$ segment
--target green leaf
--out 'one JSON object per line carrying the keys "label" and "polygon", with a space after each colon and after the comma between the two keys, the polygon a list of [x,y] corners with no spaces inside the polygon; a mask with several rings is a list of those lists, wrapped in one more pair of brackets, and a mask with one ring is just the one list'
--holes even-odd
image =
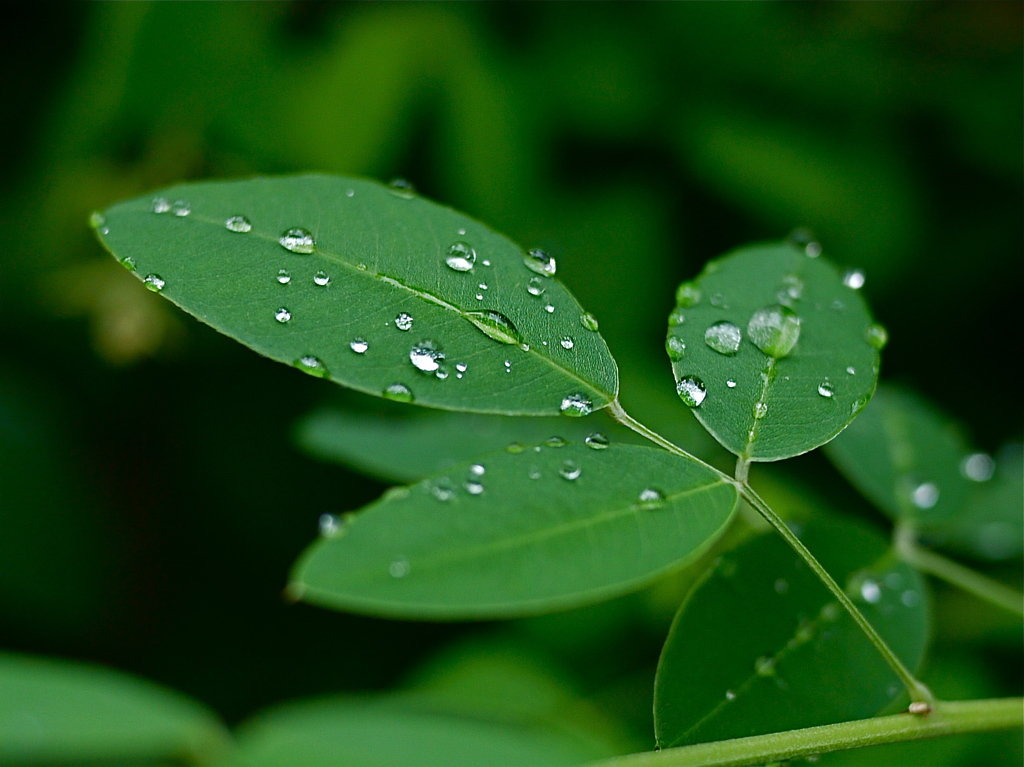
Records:
{"label": "green leaf", "polygon": [[79,764],[96,760],[129,760],[192,759],[217,753],[226,747],[227,735],[218,720],[201,706],[179,694],[122,673],[76,663],[0,653],[0,763],[26,764],[62,762]]}
{"label": "green leaf", "polygon": [[527,255],[517,245],[471,218],[400,189],[352,178],[309,175],[181,185],[113,206],[95,224],[104,245],[150,287],[211,326],[267,356],[367,393],[444,409],[516,415],[585,414],[610,403],[617,393],[617,368],[593,320],[553,276],[554,260]]}
{"label": "green leaf", "polygon": [[239,761],[230,763],[244,767],[386,767],[413,765],[419,767],[568,767],[589,761],[589,752],[572,739],[538,728],[519,727],[403,709],[393,702],[353,699],[327,699],[283,706],[263,714],[240,728],[237,735],[240,747]]}
{"label": "green leaf", "polygon": [[736,490],[701,463],[651,448],[614,444],[601,450],[560,440],[511,453],[503,451],[406,488],[397,488],[308,549],[295,568],[291,589],[299,599],[331,607],[393,617],[439,619],[500,618],[557,611],[606,599],[634,590],[697,557],[723,531],[736,505]]}
{"label": "green leaf", "polygon": [[[895,675],[859,629],[808,568],[780,537],[768,534],[724,556],[719,565],[690,596],[675,619],[660,660],[655,689],[655,715],[658,743],[665,747],[781,731],[873,716],[904,689]],[[831,516],[807,527],[801,539],[856,600],[864,613],[895,652],[910,668],[920,664],[928,634],[928,602],[924,580],[907,565],[898,561],[880,534],[844,518]]]}
{"label": "green leaf", "polygon": [[677,383],[677,391],[705,427],[730,451],[753,461],[774,461],[798,455],[828,442],[844,429],[866,404],[874,391],[879,361],[877,347],[884,343],[884,331],[872,325],[865,302],[855,288],[847,287],[838,271],[821,257],[810,257],[794,244],[786,243],[744,248],[708,265],[697,281],[680,286],[666,344]]}

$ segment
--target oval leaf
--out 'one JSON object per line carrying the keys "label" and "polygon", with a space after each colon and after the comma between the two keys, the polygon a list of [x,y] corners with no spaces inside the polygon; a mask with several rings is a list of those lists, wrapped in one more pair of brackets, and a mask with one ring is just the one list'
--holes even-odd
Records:
{"label": "oval leaf", "polygon": [[515,453],[501,452],[406,488],[395,489],[336,530],[336,534],[311,546],[297,565],[291,590],[302,600],[336,608],[392,617],[440,619],[500,618],[556,611],[598,601],[631,591],[698,556],[724,529],[736,505],[736,490],[703,464],[655,449],[615,444],[602,450],[560,441],[554,445],[543,444]]}
{"label": "oval leaf", "polygon": [[0,655],[0,764],[81,763],[104,760],[163,760],[208,758],[225,748],[228,736],[217,719],[198,704],[155,684],[114,671],[68,662],[5,654]]}
{"label": "oval leaf", "polygon": [[95,226],[105,246],[147,285],[206,323],[271,358],[371,394],[443,409],[522,415],[582,414],[607,405],[617,393],[617,368],[593,320],[552,276],[555,261],[527,255],[517,245],[471,218],[406,191],[359,179],[309,175],[181,185],[113,206]]}
{"label": "oval leaf", "polygon": [[882,330],[873,328],[864,300],[823,257],[812,258],[791,243],[744,248],[708,265],[697,281],[679,286],[677,307],[671,316],[666,348],[671,358],[679,395],[705,427],[730,451],[753,461],[779,460],[804,453],[833,439],[869,401],[876,384],[879,356],[875,346],[884,343]]}
{"label": "oval leaf", "polygon": [[[867,717],[877,713],[903,690],[898,678],[824,586],[780,537],[768,534],[729,553],[690,596],[677,615],[660,659],[655,688],[655,715],[658,743],[664,747],[756,735]],[[893,650],[911,669],[919,664],[925,648],[929,624],[925,582],[911,567],[897,560],[880,534],[840,517],[832,516],[809,527],[800,537],[852,597]]]}

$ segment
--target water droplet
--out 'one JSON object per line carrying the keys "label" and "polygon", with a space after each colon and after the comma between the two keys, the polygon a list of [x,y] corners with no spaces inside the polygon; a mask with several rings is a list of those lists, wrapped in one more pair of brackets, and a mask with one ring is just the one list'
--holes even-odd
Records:
{"label": "water droplet", "polygon": [[464,363],[457,363],[455,366],[457,372],[462,373],[466,372],[468,366]]}
{"label": "water droplet", "polygon": [[555,308],[552,304],[548,304],[544,306],[544,311],[545,311],[550,314],[555,312]]}
{"label": "water droplet", "polygon": [[710,302],[713,306],[725,309],[729,308],[728,304],[723,293],[717,292],[710,297]]}
{"label": "water droplet", "polygon": [[450,373],[448,369],[442,364],[434,373],[435,377],[440,380],[445,380],[449,377]]}
{"label": "water droplet", "polygon": [[860,585],[859,592],[862,599],[870,604],[876,604],[881,600],[882,594],[881,587],[879,583],[873,579],[869,578],[865,578]]}
{"label": "water droplet", "polygon": [[342,526],[339,518],[333,514],[326,513],[320,515],[318,522],[319,533],[321,537],[330,538],[335,537],[340,531]]}
{"label": "water droplet", "polygon": [[481,482],[474,480],[467,480],[464,485],[465,490],[471,495],[481,495],[484,491],[484,486]]}
{"label": "water droplet", "polygon": [[356,337],[351,340],[349,344],[351,350],[358,354],[363,354],[369,349],[369,344],[367,340],[361,337]]}
{"label": "water droplet", "polygon": [[[98,230],[104,227],[106,221],[104,215],[99,212],[94,212],[90,214],[89,221],[89,226],[94,229]],[[102,232],[106,234],[106,231]]]}
{"label": "water droplet", "polygon": [[284,307],[280,307],[275,311],[274,316],[275,320],[280,323],[284,324],[290,321],[292,315],[288,309]]}
{"label": "water droplet", "polygon": [[598,331],[599,327],[598,321],[594,315],[588,312],[584,312],[580,317],[580,323],[586,330],[594,332]]}
{"label": "water droplet", "polygon": [[170,211],[171,207],[170,201],[163,197],[155,197],[151,203],[151,209],[153,213],[161,214]]}
{"label": "water droplet", "polygon": [[589,447],[596,450],[602,450],[608,448],[610,445],[610,440],[604,434],[597,432],[593,432],[585,438],[585,444]]}
{"label": "water droplet", "polygon": [[315,285],[323,287],[329,285],[331,281],[329,276],[323,270],[318,270],[315,274],[313,278]]}
{"label": "water droplet", "polygon": [[704,335],[705,343],[716,352],[726,355],[735,355],[741,345],[742,336],[740,328],[728,321],[720,321],[707,328]]}
{"label": "water droplet", "polygon": [[763,419],[767,415],[768,411],[768,407],[766,403],[762,402],[757,402],[753,407],[752,413],[754,418],[758,420]]}
{"label": "water droplet", "polygon": [[686,376],[678,381],[676,385],[676,389],[678,396],[682,399],[684,403],[690,407],[699,407],[706,397],[706,388],[703,382],[700,378],[693,376]]}
{"label": "water droplet", "polygon": [[486,473],[486,469],[484,465],[480,464],[474,464],[469,467],[469,472],[474,476],[478,477],[482,476]]}
{"label": "water droplet", "polygon": [[403,312],[397,315],[394,322],[397,329],[401,331],[407,331],[412,328],[414,320],[411,314]]}
{"label": "water droplet", "polygon": [[913,607],[920,603],[920,596],[917,591],[907,590],[902,593],[900,598],[905,607]]}
{"label": "water droplet", "polygon": [[402,178],[394,178],[389,185],[389,191],[394,195],[403,199],[413,199],[415,195],[415,190],[413,184],[407,180]]}
{"label": "water droplet", "polygon": [[135,272],[137,267],[135,259],[131,257],[124,257],[120,262],[122,266],[126,269],[131,272]]}
{"label": "water droplet", "polygon": [[939,498],[940,492],[936,484],[931,482],[925,482],[918,485],[912,490],[911,497],[912,503],[918,508],[924,510],[929,509],[935,506]]}
{"label": "water droplet", "polygon": [[403,558],[393,560],[389,565],[388,570],[390,576],[397,579],[406,577],[409,573],[411,568],[409,562]]}
{"label": "water droplet", "polygon": [[571,460],[565,460],[562,464],[559,470],[560,476],[567,480],[572,481],[576,480],[581,474],[581,469],[577,463]]}
{"label": "water droplet", "polygon": [[355,196],[355,189],[347,189],[345,195],[350,198]]}
{"label": "water droplet", "polygon": [[393,383],[385,388],[382,394],[384,398],[399,402],[410,403],[414,401],[414,396],[409,387],[401,383]]}
{"label": "water droplet", "polygon": [[573,339],[569,336],[564,336],[560,341],[560,345],[565,349],[569,350],[574,347],[574,343]]}
{"label": "water droplet", "polygon": [[466,229],[464,228],[460,228],[456,231],[459,236],[462,236],[466,235]]}
{"label": "water droplet", "polygon": [[969,455],[961,462],[960,469],[964,477],[975,482],[985,482],[991,479],[995,471],[995,462],[992,457],[984,453],[979,452]]}
{"label": "water droplet", "polygon": [[251,231],[252,226],[250,221],[244,216],[240,215],[236,215],[228,218],[225,222],[225,226],[229,231],[237,233],[246,233]]}
{"label": "water droplet", "polygon": [[175,200],[171,206],[171,211],[174,216],[181,217],[188,216],[191,212],[191,206],[189,202],[184,200]]}
{"label": "water droplet", "polygon": [[478,288],[484,291],[489,290],[488,285],[484,283],[480,283],[479,285],[478,283]]}
{"label": "water droplet", "polygon": [[541,479],[542,473],[539,469],[535,467],[531,467],[528,473],[529,479],[534,480]]}
{"label": "water droplet", "polygon": [[804,251],[808,257],[817,258],[822,252],[822,247],[820,243],[816,242],[810,242],[805,246]]}
{"label": "water droplet", "polygon": [[568,444],[566,440],[559,436],[553,436],[545,439],[545,445],[549,447],[556,448],[560,448],[565,446]]}
{"label": "water droplet", "polygon": [[845,272],[843,276],[843,284],[847,287],[856,290],[860,289],[865,284],[865,273],[859,269],[852,269]]}
{"label": "water droplet", "polygon": [[486,259],[484,259],[481,263],[483,264],[482,265],[486,267],[490,267],[491,265],[491,261]]}
{"label": "water droplet", "polygon": [[789,585],[787,580],[780,578],[775,581],[774,585],[774,589],[778,594],[782,595],[787,594],[789,590]]}
{"label": "water droplet", "polygon": [[686,345],[682,338],[675,336],[669,336],[666,341],[665,348],[670,360],[675,361],[682,359],[685,355]]}
{"label": "water droplet", "polygon": [[291,276],[289,272],[284,269],[280,269],[277,274],[276,281],[280,284],[285,285],[291,282]]}
{"label": "water droplet", "polygon": [[533,296],[541,296],[545,291],[545,286],[540,277],[533,277],[528,281],[526,289],[528,293]]}
{"label": "water droplet", "polygon": [[760,309],[752,315],[747,328],[749,338],[763,353],[775,358],[785,357],[793,348],[799,339],[801,322],[798,315],[790,308],[780,305],[775,305]]}
{"label": "water droplet", "polygon": [[521,453],[525,451],[525,447],[521,443],[517,442],[511,442],[506,448],[506,452],[513,454],[517,454]]}
{"label": "water droplet", "polygon": [[868,397],[861,397],[857,398],[851,406],[851,413],[854,415],[858,414],[867,404],[869,400]]}
{"label": "water droplet", "polygon": [[692,282],[681,283],[676,292],[676,302],[679,307],[684,308],[689,308],[698,304],[701,299],[701,290]]}
{"label": "water droplet", "polygon": [[826,381],[818,385],[817,390],[818,394],[823,397],[828,398],[832,398],[834,394],[834,388],[832,384]]}
{"label": "water droplet", "polygon": [[166,284],[165,280],[157,274],[148,274],[142,279],[143,283],[148,290],[155,292],[160,292],[165,289]]}
{"label": "water droplet", "polygon": [[287,250],[294,253],[301,254],[310,254],[314,252],[315,246],[315,241],[312,234],[306,229],[299,227],[294,227],[285,231],[279,238],[279,244]]}
{"label": "water droplet", "polygon": [[329,373],[325,365],[319,358],[311,355],[304,355],[294,362],[294,366],[306,373],[320,378],[324,378],[328,377]]}
{"label": "water droplet", "polygon": [[736,699],[736,694],[733,690],[728,690],[725,692],[725,696],[726,700],[732,701]]}
{"label": "water droplet", "polygon": [[386,490],[383,495],[383,499],[391,501],[396,501],[403,500],[409,497],[411,492],[409,488],[404,486],[395,486]]}
{"label": "water droplet", "polygon": [[556,263],[554,258],[541,249],[531,249],[524,257],[524,264],[531,270],[544,277],[553,277],[556,273]]}
{"label": "water droplet", "polygon": [[414,367],[423,372],[433,372],[439,369],[441,363],[445,358],[445,354],[439,347],[437,343],[431,340],[423,340],[414,346],[409,353],[409,358]]}
{"label": "water droplet", "polygon": [[653,488],[645,488],[639,493],[638,500],[638,508],[645,510],[655,510],[660,508],[664,505],[665,497],[661,491]]}
{"label": "water droplet", "polygon": [[848,366],[845,371],[847,374],[851,375],[855,375],[856,373],[856,369],[852,366]]}
{"label": "water droplet", "polygon": [[509,360],[505,360],[504,362],[505,372],[510,374],[511,370],[511,361]]}
{"label": "water droplet", "polygon": [[478,329],[491,339],[504,344],[516,344],[521,343],[522,339],[516,326],[510,319],[500,312],[492,310],[467,312],[463,315]]}
{"label": "water droplet", "polygon": [[787,275],[782,279],[783,287],[780,293],[787,299],[783,303],[787,303],[797,300],[801,298],[805,287],[804,283],[797,275]]}
{"label": "water droplet", "polygon": [[755,662],[755,671],[759,676],[766,677],[774,676],[776,672],[775,665],[775,660],[765,656],[761,656]]}
{"label": "water droplet", "polygon": [[881,324],[872,324],[866,331],[866,339],[869,345],[878,350],[884,349],[888,341],[888,332]]}
{"label": "water droplet", "polygon": [[450,246],[447,257],[445,261],[448,267],[458,272],[467,272],[472,270],[476,260],[476,252],[471,246],[464,242],[456,242]]}
{"label": "water droplet", "polygon": [[734,388],[737,386],[737,382],[735,380],[729,379],[726,382],[727,387],[730,388]]}
{"label": "water droplet", "polygon": [[591,415],[593,408],[592,402],[581,394],[575,393],[563,398],[560,405],[560,412],[564,415],[572,417],[581,417]]}
{"label": "water droplet", "polygon": [[685,322],[685,312],[681,309],[676,309],[669,315],[668,324],[671,328],[682,324]]}
{"label": "water droplet", "polygon": [[484,297],[482,293],[477,293],[474,298],[478,301],[482,301]]}

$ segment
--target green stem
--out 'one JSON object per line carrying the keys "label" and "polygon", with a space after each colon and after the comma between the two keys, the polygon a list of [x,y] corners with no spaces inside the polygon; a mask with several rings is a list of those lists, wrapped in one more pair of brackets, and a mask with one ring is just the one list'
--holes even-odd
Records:
{"label": "green stem", "polygon": [[928,550],[918,547],[913,530],[906,527],[897,528],[895,536],[896,549],[901,558],[916,569],[931,575],[1018,616],[1024,616],[1024,595],[1017,591],[958,563]]}
{"label": "green stem", "polygon": [[625,411],[617,398],[608,406],[608,410],[613,419],[671,453],[693,460],[713,471],[725,480],[731,483],[735,483],[732,477],[689,453],[636,420]]}
{"label": "green stem", "polygon": [[593,763],[589,767],[740,767],[809,756],[835,751],[965,733],[1020,728],[1024,722],[1024,698],[939,702],[928,716],[923,717],[905,713],[771,734],[695,745],[624,756]]}
{"label": "green stem", "polygon": [[850,615],[902,682],[910,695],[913,702],[926,704],[925,711],[935,704],[934,697],[929,689],[914,676],[899,659],[849,597],[786,524],[747,483],[739,483],[739,491],[743,496],[776,530],[799,555]]}

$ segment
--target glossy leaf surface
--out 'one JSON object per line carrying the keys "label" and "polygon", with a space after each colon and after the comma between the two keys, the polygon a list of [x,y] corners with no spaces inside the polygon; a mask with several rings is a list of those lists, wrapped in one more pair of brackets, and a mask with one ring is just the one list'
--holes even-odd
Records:
{"label": "glossy leaf surface", "polygon": [[793,244],[783,243],[743,248],[709,264],[695,282],[682,285],[677,295],[678,305],[671,316],[667,343],[679,394],[701,422],[729,451],[755,461],[778,460],[804,453],[833,439],[867,403],[875,388],[879,359],[878,350],[867,341],[872,323],[865,302],[856,290],[846,285],[836,268],[820,257],[812,258]]}
{"label": "glossy leaf surface", "polygon": [[[675,619],[660,660],[655,691],[655,715],[658,743],[664,747],[768,733],[872,716],[900,694],[903,688],[895,675],[829,592],[780,537],[767,534],[729,553],[690,596]],[[897,655],[912,669],[920,663],[928,635],[928,600],[923,579],[907,565],[897,561],[882,536],[858,523],[832,516],[806,528],[802,540],[851,596]]]}
{"label": "glossy leaf surface", "polygon": [[339,527],[334,536],[317,542],[304,554],[293,573],[292,593],[303,600],[331,607],[393,617],[447,619],[493,618],[550,612],[603,600],[635,589],[696,557],[722,532],[736,505],[736,490],[698,462],[654,449],[616,444],[599,451],[578,443],[529,446],[519,453],[499,452],[412,486],[393,490]]}
{"label": "glossy leaf surface", "polygon": [[148,285],[198,318],[262,354],[364,392],[443,409],[507,414],[550,415],[606,406],[617,393],[617,369],[595,325],[565,288],[550,275],[554,262],[528,256],[520,247],[471,218],[402,190],[351,178],[310,175],[181,185],[110,207],[97,231],[107,248]]}

